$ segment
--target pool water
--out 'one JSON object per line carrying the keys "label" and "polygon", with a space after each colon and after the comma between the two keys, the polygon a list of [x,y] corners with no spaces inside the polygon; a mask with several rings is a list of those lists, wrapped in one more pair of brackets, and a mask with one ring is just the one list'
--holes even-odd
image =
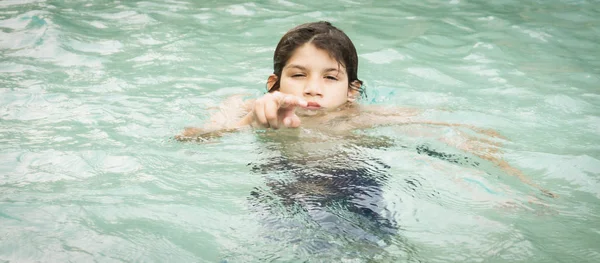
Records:
{"label": "pool water", "polygon": [[[215,1],[165,0],[131,1],[3,0],[0,9],[0,262],[518,262],[600,262],[600,31],[600,5],[594,0],[532,1],[405,1]],[[267,77],[272,71],[272,52],[282,34],[296,24],[326,19],[345,31],[353,40],[359,53],[359,76],[366,84],[368,97],[362,103],[420,109],[424,119],[496,130],[504,138],[478,137],[495,143],[495,155],[521,171],[534,183],[558,196],[554,199],[486,160],[442,142],[461,139],[470,129],[421,125],[390,126],[357,131],[350,136],[338,136],[319,130],[241,131],[200,143],[173,140],[186,126],[201,126],[224,100],[236,94],[254,98],[263,94]]]}

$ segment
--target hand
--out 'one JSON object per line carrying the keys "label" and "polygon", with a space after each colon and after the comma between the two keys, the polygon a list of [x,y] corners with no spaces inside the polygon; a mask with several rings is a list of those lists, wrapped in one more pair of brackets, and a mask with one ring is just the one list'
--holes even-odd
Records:
{"label": "hand", "polygon": [[266,94],[262,97],[256,100],[253,107],[252,112],[249,113],[253,119],[253,124],[262,127],[276,129],[283,126],[285,127],[294,128],[299,127],[301,122],[299,118],[295,113],[295,108],[299,106],[304,107],[308,107],[308,102],[301,98],[276,91],[275,92]]}
{"label": "hand", "polygon": [[184,141],[199,140],[198,137],[207,132],[203,129],[194,127],[186,127],[184,131],[180,134],[175,136],[174,138],[179,141]]}

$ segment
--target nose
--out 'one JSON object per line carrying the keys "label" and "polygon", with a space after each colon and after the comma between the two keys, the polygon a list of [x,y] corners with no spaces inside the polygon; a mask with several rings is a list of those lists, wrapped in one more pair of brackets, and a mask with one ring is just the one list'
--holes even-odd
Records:
{"label": "nose", "polygon": [[312,77],[305,83],[304,94],[308,96],[322,96],[322,86],[323,84],[320,78],[316,77]]}

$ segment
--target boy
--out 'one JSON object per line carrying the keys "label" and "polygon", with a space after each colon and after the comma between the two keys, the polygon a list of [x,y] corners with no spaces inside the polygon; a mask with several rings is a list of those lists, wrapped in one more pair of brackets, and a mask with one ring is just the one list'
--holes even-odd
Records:
{"label": "boy", "polygon": [[[363,92],[362,81],[357,77],[358,63],[357,52],[350,38],[342,31],[327,22],[323,21],[299,25],[286,33],[279,42],[274,53],[274,72],[267,79],[267,94],[253,101],[229,103],[229,107],[212,117],[210,122],[202,128],[188,128],[175,138],[182,141],[193,140],[201,140],[249,126],[262,129],[296,128],[300,127],[322,130],[335,133],[351,134],[352,130],[368,128],[384,125],[420,124],[440,126],[458,126],[468,128],[478,133],[497,138],[500,136],[495,132],[464,125],[414,120],[417,110],[397,109],[393,110],[374,106],[360,106],[357,102]],[[550,197],[555,195],[533,183],[519,170],[511,166],[505,161],[490,155],[497,152],[497,144],[490,140],[472,137],[465,137],[459,142],[443,141],[462,150],[472,152],[477,156],[493,163],[508,173],[517,177],[524,182],[537,188]],[[418,151],[436,157],[449,155],[430,151]]]}

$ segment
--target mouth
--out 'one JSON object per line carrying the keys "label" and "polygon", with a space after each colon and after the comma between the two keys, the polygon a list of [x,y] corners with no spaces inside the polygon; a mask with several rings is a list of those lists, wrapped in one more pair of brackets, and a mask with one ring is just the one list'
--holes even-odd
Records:
{"label": "mouth", "polygon": [[310,110],[319,110],[324,108],[322,107],[321,107],[319,103],[315,102],[308,102],[307,106],[302,108],[304,108]]}

